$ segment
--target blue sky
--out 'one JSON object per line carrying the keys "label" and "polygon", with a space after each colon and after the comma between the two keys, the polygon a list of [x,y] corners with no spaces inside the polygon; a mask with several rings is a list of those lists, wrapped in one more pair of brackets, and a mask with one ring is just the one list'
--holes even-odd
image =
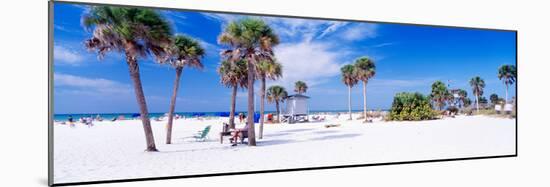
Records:
{"label": "blue sky", "polygon": [[[515,32],[391,24],[380,24],[272,17],[259,17],[268,23],[280,37],[282,43],[275,47],[275,54],[279,62],[283,64],[283,78],[276,81],[268,81],[268,85],[283,85],[289,93],[293,93],[293,82],[301,80],[309,84],[310,110],[347,110],[347,87],[341,83],[340,66],[352,63],[358,57],[367,56],[375,60],[376,66],[376,75],[367,85],[367,106],[372,109],[386,109],[390,107],[394,95],[399,92],[418,92],[428,94],[432,83],[437,80],[449,82],[452,88],[461,88],[468,91],[469,96],[473,99],[468,81],[471,77],[480,76],[486,81],[485,96],[488,97],[492,92],[504,97],[506,87],[497,77],[497,68],[504,64],[515,64],[516,54]],[[99,60],[96,53],[88,51],[84,48],[83,41],[93,35],[81,26],[80,19],[89,7],[82,5],[56,3],[54,9],[54,112],[58,114],[69,113],[100,113],[137,112],[138,108],[123,54],[114,52],[110,53],[103,59]],[[208,53],[203,60],[204,70],[184,69],[179,90],[176,111],[181,112],[201,111],[208,112],[229,110],[231,90],[221,85],[216,69],[220,61],[219,52],[224,47],[216,43],[217,37],[227,23],[244,17],[244,15],[158,10],[172,25],[174,32],[191,36],[198,40]],[[143,86],[150,112],[166,112],[176,72],[168,66],[157,64],[150,58],[139,60]],[[362,85],[356,85],[352,92],[352,107],[359,110],[362,106]],[[237,110],[246,110],[246,90],[240,90],[237,99]],[[515,96],[515,84],[510,88],[510,97]],[[267,110],[274,110],[274,104],[267,104]],[[259,85],[255,85],[257,93]]]}

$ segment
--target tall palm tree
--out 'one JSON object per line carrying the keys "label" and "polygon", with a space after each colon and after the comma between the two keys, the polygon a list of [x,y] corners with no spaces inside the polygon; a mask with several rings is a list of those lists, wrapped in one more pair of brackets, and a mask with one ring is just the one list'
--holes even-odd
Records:
{"label": "tall palm tree", "polygon": [[281,64],[274,61],[264,60],[263,60],[258,63],[257,68],[257,74],[261,81],[260,96],[261,97],[260,102],[260,116],[259,123],[260,121],[259,130],[259,139],[263,138],[264,113],[265,107],[266,83],[266,79],[276,80],[282,77],[282,66]]}
{"label": "tall palm tree", "polygon": [[367,107],[366,88],[366,83],[367,85],[369,79],[373,77],[375,74],[375,65],[374,61],[367,57],[361,57],[355,61],[355,67],[357,79],[362,81],[363,85],[363,116],[365,117],[365,121],[367,121]]}
{"label": "tall palm tree", "polygon": [[223,61],[218,68],[218,75],[219,73],[221,78],[220,82],[224,85],[228,87],[232,88],[231,104],[229,118],[229,122],[230,128],[235,128],[234,117],[235,119],[235,110],[237,90],[239,87],[243,88],[247,88],[247,82],[248,84],[247,75],[247,63],[242,60],[234,63],[227,61]]}
{"label": "tall palm tree", "polygon": [[452,97],[448,90],[446,85],[442,82],[441,81],[437,81],[432,84],[432,88],[431,92],[430,97],[434,103],[435,103],[439,110],[443,110],[444,105],[445,107],[445,102],[452,98]]}
{"label": "tall palm tree", "polygon": [[478,112],[479,110],[479,102],[480,98],[483,94],[483,90],[485,86],[485,83],[483,79],[478,76],[471,78],[471,81],[470,79],[469,83],[472,88],[472,91],[475,97],[476,109]]}
{"label": "tall palm tree", "polygon": [[246,60],[248,68],[248,110],[247,120],[248,126],[248,142],[250,146],[255,146],[256,144],[254,125],[254,81],[257,62],[264,60],[273,60],[274,58],[273,47],[279,43],[279,38],[271,28],[261,19],[247,18],[229,23],[222,33],[220,35],[218,39],[218,43],[227,45],[229,49],[223,51],[222,55],[226,57],[229,61],[234,62],[240,60]]}
{"label": "tall palm tree", "polygon": [[505,102],[508,103],[508,93],[509,85],[511,85],[515,83],[517,74],[516,66],[514,65],[503,65],[499,68],[498,77],[499,79],[503,81],[506,86],[506,91]]}
{"label": "tall palm tree", "polygon": [[146,141],[146,151],[157,151],[155,144],[148,111],[140,77],[138,58],[143,58],[152,53],[158,62],[163,62],[166,58],[166,51],[171,42],[171,29],[168,22],[162,18],[160,14],[151,9],[135,8],[129,8],[105,6],[93,6],[89,12],[82,17],[82,24],[89,30],[93,30],[93,36],[85,41],[85,46],[90,50],[97,51],[99,58],[102,59],[107,52],[112,51],[120,52],[125,54],[126,60],[136,96],[136,99],[140,109],[140,116],[143,125]]}
{"label": "tall palm tree", "polygon": [[307,92],[308,87],[306,83],[302,81],[299,81],[295,82],[295,87],[294,91],[298,93],[298,94],[302,94],[306,92]]}
{"label": "tall palm tree", "polygon": [[352,87],[356,85],[358,82],[358,80],[356,76],[355,66],[349,64],[344,66],[341,69],[342,77],[342,81],[348,88],[348,106],[349,116],[349,120],[352,120],[351,103],[351,91]]}
{"label": "tall palm tree", "polygon": [[205,51],[203,47],[195,40],[187,36],[181,35],[176,35],[173,39],[173,45],[169,52],[170,52],[169,63],[175,68],[176,74],[173,91],[170,103],[168,115],[168,120],[166,128],[167,135],[166,138],[166,144],[171,144],[171,139],[173,123],[173,119],[180,79],[184,67],[198,68],[202,70],[203,66],[200,59],[205,56]]}
{"label": "tall palm tree", "polygon": [[276,105],[276,109],[277,119],[278,122],[280,119],[280,110],[279,103],[285,102],[284,101],[284,100],[288,95],[288,94],[285,88],[281,86],[275,85],[270,87],[267,90],[267,98],[268,102],[277,104]]}

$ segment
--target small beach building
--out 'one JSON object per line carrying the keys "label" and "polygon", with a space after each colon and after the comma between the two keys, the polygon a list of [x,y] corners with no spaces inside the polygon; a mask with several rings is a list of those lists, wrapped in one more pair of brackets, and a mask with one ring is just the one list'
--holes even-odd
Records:
{"label": "small beach building", "polygon": [[308,101],[307,101],[310,97],[300,94],[294,94],[296,95],[291,95],[287,97],[286,98],[286,108],[284,112],[284,117],[287,118],[289,123],[301,122],[308,121],[309,108],[308,107]]}

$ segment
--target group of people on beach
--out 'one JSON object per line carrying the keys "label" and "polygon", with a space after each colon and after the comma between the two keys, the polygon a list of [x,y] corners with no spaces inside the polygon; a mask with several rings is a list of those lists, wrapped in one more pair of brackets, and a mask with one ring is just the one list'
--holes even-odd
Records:
{"label": "group of people on beach", "polygon": [[[89,127],[90,127],[94,126],[93,121],[103,121],[103,118],[99,115],[98,115],[95,117],[90,116],[86,117],[80,117],[78,120],[78,122],[83,124]],[[73,117],[72,115],[69,115],[67,119],[67,121],[69,124],[69,126],[73,128],[76,127],[75,124],[77,122]]]}

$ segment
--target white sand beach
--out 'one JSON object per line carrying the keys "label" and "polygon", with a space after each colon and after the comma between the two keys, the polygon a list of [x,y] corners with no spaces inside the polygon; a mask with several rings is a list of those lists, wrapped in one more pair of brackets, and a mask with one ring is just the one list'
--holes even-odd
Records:
{"label": "white sand beach", "polygon": [[[172,145],[164,145],[166,121],[152,121],[154,135],[159,152],[144,152],[145,142],[141,120],[132,120],[95,122],[95,126],[89,128],[80,124],[75,128],[71,128],[67,125],[56,124],[54,128],[54,179],[56,183],[172,176],[298,168],[393,162],[503,155],[515,154],[515,120],[502,118],[483,116],[460,116],[438,120],[410,122],[386,122],[377,120],[372,123],[363,124],[357,120],[349,121],[344,119],[348,116],[343,115],[338,119],[329,115],[324,122],[315,122],[292,124],[265,124],[264,138],[257,142],[258,146],[252,147],[240,144],[232,148],[226,136],[223,145],[219,141],[219,133],[222,129],[222,124],[228,118],[217,118],[205,120],[191,119],[183,119],[175,120]],[[185,139],[208,125],[213,125],[207,142],[196,142],[192,139]],[[338,127],[324,128],[325,124],[342,124]]]}

